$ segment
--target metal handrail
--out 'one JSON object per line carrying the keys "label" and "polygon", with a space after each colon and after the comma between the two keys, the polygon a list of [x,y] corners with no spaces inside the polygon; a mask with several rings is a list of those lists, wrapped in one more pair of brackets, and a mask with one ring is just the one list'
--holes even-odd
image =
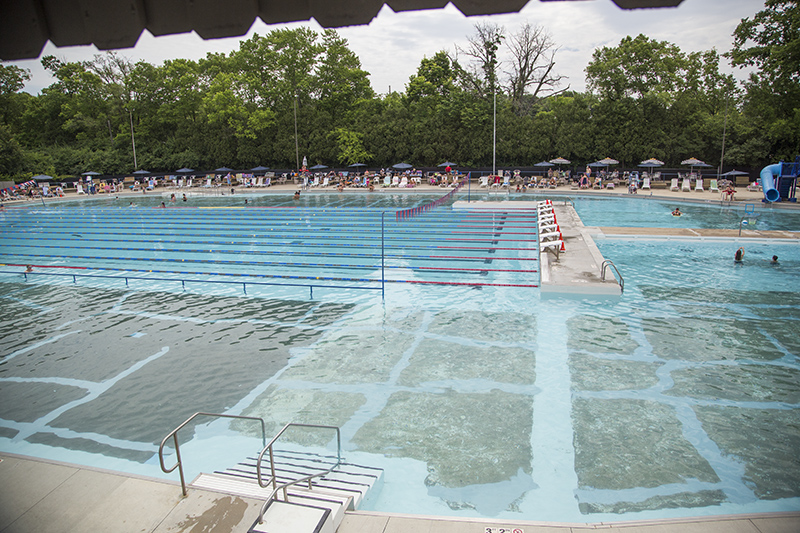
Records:
{"label": "metal handrail", "polygon": [[624,280],[615,264],[610,260],[604,260],[601,266],[601,281],[605,281],[605,275],[607,267],[612,267],[616,273],[616,277],[620,286],[622,292],[624,292]]}
{"label": "metal handrail", "polygon": [[[274,500],[279,491],[283,490],[284,496],[284,501],[288,501],[288,487],[307,481],[309,490],[312,489],[312,479],[326,475],[331,472],[341,464],[341,443],[340,428],[336,426],[296,423],[288,423],[280,430],[262,450],[259,454],[256,465],[257,480],[260,487],[265,488],[272,484],[273,490],[268,498],[262,506],[258,519],[259,523],[263,523],[264,514]],[[301,427],[323,429],[332,429],[336,431],[337,447],[337,459],[335,464],[331,468],[278,485],[276,476],[273,449],[273,445],[289,427]],[[262,478],[262,473],[261,464],[265,453],[269,453],[271,479],[265,482]]]}
{"label": "metal handrail", "polygon": [[[169,473],[179,467],[179,471],[183,497],[187,496],[187,492],[183,470],[183,466],[180,455],[179,444],[177,436],[178,431],[184,427],[194,419],[199,416],[208,416],[222,418],[242,419],[258,421],[261,423],[262,435],[262,442],[266,442],[266,428],[264,420],[258,417],[254,417],[214,413],[198,412],[194,414],[164,437],[159,447],[159,459],[162,472]],[[168,469],[164,463],[164,458],[163,451],[166,443],[171,436],[174,442],[175,452],[177,457],[175,465]]]}

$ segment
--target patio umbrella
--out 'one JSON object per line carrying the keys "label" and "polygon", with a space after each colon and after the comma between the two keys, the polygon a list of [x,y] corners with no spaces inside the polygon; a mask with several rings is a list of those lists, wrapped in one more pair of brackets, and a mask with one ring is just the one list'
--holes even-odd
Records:
{"label": "patio umbrella", "polygon": [[712,166],[696,158],[691,158],[681,162],[682,165],[690,165],[690,172],[693,173],[695,167],[709,167]]}
{"label": "patio umbrella", "polygon": [[48,181],[54,179],[52,176],[40,174],[40,175],[33,176],[31,179],[37,181]]}
{"label": "patio umbrella", "polygon": [[607,157],[597,162],[601,163],[606,166],[612,165],[616,165],[620,162],[612,158]]}
{"label": "patio umbrella", "polygon": [[90,171],[82,173],[83,176],[96,176],[100,175],[100,173],[92,171]]}
{"label": "patio umbrella", "polygon": [[654,158],[650,158],[641,162],[638,166],[643,167],[659,167],[664,165],[664,162]]}
{"label": "patio umbrella", "polygon": [[550,163],[555,164],[560,166],[562,164],[568,164],[572,163],[570,161],[563,158],[556,158],[549,161]]}
{"label": "patio umbrella", "polygon": [[320,170],[328,168],[328,167],[324,165],[319,164],[309,168],[309,170]]}
{"label": "patio umbrella", "polygon": [[138,170],[133,172],[134,175],[146,175],[150,174],[150,172],[142,169],[143,170]]}
{"label": "patio umbrella", "polygon": [[603,167],[608,166],[600,161],[596,161],[587,165],[587,166],[592,167]]}
{"label": "patio umbrella", "polygon": [[457,166],[457,164],[452,162],[447,161],[443,163],[438,165],[438,167],[446,167],[448,166],[453,167]]}
{"label": "patio umbrella", "polygon": [[367,165],[363,163],[355,163],[350,165],[349,166],[349,167],[354,168],[364,167]]}
{"label": "patio umbrella", "polygon": [[184,167],[184,168],[179,169],[175,172],[178,173],[189,173],[194,172],[194,169],[192,169]]}
{"label": "patio umbrella", "polygon": [[260,172],[265,172],[269,170],[269,167],[262,166],[259,166],[249,169],[253,172],[259,173]]}
{"label": "patio umbrella", "polygon": [[234,171],[235,170],[227,167],[222,166],[224,167],[222,167],[215,169],[215,172],[218,173],[226,173]]}
{"label": "patio umbrella", "polygon": [[554,166],[554,164],[550,162],[544,161],[537,163],[533,166],[540,167],[547,167]]}
{"label": "patio umbrella", "polygon": [[749,173],[741,171],[735,170],[735,169],[728,172],[721,174],[719,176],[732,177],[744,175],[749,175]]}
{"label": "patio umbrella", "polygon": [[413,167],[413,165],[406,163],[399,163],[394,165],[393,164],[393,168],[400,170],[405,170],[409,169]]}

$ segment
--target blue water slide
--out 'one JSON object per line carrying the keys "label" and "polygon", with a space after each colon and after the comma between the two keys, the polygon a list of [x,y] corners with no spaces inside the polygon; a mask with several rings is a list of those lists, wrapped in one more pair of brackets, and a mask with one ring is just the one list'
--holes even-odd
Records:
{"label": "blue water slide", "polygon": [[760,174],[760,178],[763,191],[765,197],[768,202],[777,202],[780,198],[780,193],[775,187],[775,183],[774,176],[779,176],[782,168],[782,163],[769,165],[763,168]]}

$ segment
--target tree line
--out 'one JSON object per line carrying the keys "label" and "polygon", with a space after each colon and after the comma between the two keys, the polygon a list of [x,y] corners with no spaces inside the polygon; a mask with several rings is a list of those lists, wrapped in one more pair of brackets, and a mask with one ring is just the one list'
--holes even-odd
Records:
{"label": "tree line", "polygon": [[[800,155],[800,11],[796,0],[767,0],[763,11],[742,20],[734,32],[731,52],[722,57],[714,50],[684,53],[674,44],[640,35],[624,37],[617,46],[598,48],[586,68],[587,91],[578,92],[562,86],[556,63],[557,47],[544,28],[524,24],[514,33],[491,23],[477,24],[464,45],[423,58],[402,92],[376,95],[358,58],[335,30],[279,29],[241,41],[239,49],[228,54],[209,54],[199,61],[176,59],[155,65],[110,52],[85,62],[65,62],[48,55],[41,63],[57,80],[35,96],[21,91],[30,74],[14,65],[0,65],[0,176],[19,180],[41,172],[62,177],[90,170],[106,174],[124,174],[140,169],[166,173],[181,167],[211,169],[222,166],[245,169],[260,165],[276,168],[296,168],[305,155],[311,165],[345,166],[359,162],[376,168],[402,162],[432,167],[447,160],[471,167],[492,166],[493,117],[496,111],[497,167],[530,166],[539,161],[564,157],[582,165],[609,155],[628,167],[653,156],[674,167],[683,159],[694,156],[716,166],[756,168]],[[722,71],[723,61],[753,70],[743,84]],[[500,50],[510,59],[498,61]]]}

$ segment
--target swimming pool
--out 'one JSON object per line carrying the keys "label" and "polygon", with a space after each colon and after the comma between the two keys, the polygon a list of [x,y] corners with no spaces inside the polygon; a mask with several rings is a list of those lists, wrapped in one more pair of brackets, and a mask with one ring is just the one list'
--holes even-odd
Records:
{"label": "swimming pool", "polygon": [[[24,282],[19,274],[2,277],[2,360],[0,364],[0,446],[2,450],[160,476],[153,454],[161,437],[196,410],[264,416],[273,431],[288,420],[340,425],[347,459],[385,468],[385,484],[374,507],[382,511],[578,522],[800,509],[800,397],[797,330],[800,302],[797,292],[800,252],[795,244],[748,242],[745,263],[732,265],[737,242],[662,241],[599,239],[597,245],[624,273],[627,291],[619,301],[566,298],[541,299],[537,289],[499,286],[472,287],[394,283],[387,286],[385,300],[372,292],[325,288],[309,296],[293,287],[267,287],[244,295],[238,286],[179,285],[167,282],[125,285],[112,279],[96,284],[64,278]],[[187,466],[195,471],[226,466],[238,458],[229,450],[259,449],[259,441],[246,426],[213,423],[194,427],[194,438],[186,447]],[[116,214],[84,203],[77,207],[82,228]],[[390,200],[400,209],[425,199],[416,195]],[[781,258],[777,266],[765,260],[775,253]],[[502,273],[495,282],[519,274]]]}

